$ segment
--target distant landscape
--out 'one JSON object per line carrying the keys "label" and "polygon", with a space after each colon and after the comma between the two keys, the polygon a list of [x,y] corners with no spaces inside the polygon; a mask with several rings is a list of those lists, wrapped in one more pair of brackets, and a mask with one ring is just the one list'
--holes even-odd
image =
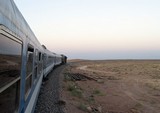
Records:
{"label": "distant landscape", "polygon": [[160,60],[105,60],[99,61],[74,59],[76,60],[70,60],[63,72],[62,96],[62,99],[66,101],[65,112],[68,113],[159,113],[160,111],[160,71]]}

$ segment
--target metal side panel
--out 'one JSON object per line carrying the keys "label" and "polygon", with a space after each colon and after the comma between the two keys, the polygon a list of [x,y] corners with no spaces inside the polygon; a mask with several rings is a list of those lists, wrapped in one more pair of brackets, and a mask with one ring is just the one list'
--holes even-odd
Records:
{"label": "metal side panel", "polygon": [[35,103],[38,97],[38,96],[40,89],[42,81],[43,76],[41,76],[35,88],[30,100],[27,107],[25,111],[25,113],[32,113],[33,112]]}

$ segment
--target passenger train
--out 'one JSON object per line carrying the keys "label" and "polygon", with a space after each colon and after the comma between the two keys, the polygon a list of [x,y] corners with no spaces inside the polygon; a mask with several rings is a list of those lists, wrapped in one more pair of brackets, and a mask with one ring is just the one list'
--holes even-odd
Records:
{"label": "passenger train", "polygon": [[66,63],[67,57],[64,55],[57,54],[50,51],[43,45],[44,46],[41,45],[32,31],[20,12],[17,8],[13,0],[0,0],[0,112],[3,113],[33,113],[36,102],[42,81],[48,74],[53,68],[55,66]]}

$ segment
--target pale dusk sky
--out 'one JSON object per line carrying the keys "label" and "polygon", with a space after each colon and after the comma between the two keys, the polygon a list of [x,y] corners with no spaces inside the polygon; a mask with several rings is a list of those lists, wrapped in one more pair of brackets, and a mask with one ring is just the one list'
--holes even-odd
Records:
{"label": "pale dusk sky", "polygon": [[43,44],[50,50],[57,53],[62,53],[66,55],[71,59],[75,58],[86,59],[160,59],[160,0],[14,0],[17,6],[22,14],[37,37],[41,44]]}

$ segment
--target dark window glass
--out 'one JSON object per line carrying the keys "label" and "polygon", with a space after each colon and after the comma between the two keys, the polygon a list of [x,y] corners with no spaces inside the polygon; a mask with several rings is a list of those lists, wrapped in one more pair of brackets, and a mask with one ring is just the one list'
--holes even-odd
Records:
{"label": "dark window glass", "polygon": [[16,111],[18,107],[19,103],[19,97],[20,83],[20,79],[21,61],[21,54],[22,46],[21,42],[17,40],[13,37],[11,39],[1,34],[0,35],[0,112],[5,113],[12,113]]}
{"label": "dark window glass", "polygon": [[26,97],[27,97],[31,88],[32,82],[32,76],[29,76],[26,80],[26,84],[25,87],[26,85],[26,90],[25,91]]}
{"label": "dark window glass", "polygon": [[45,69],[47,64],[46,59],[47,61],[47,55],[45,54],[43,54],[43,69]]}
{"label": "dark window glass", "polygon": [[39,76],[42,72],[42,67],[43,69],[42,64],[42,62],[39,62],[38,69],[38,74]]}
{"label": "dark window glass", "polygon": [[37,78],[37,66],[36,66],[34,71],[35,79]]}
{"label": "dark window glass", "polygon": [[25,91],[26,96],[28,96],[28,94],[31,88],[32,84],[32,76],[33,64],[33,60],[34,50],[32,46],[30,46],[28,47],[27,58],[27,73],[26,78]]}
{"label": "dark window glass", "polygon": [[27,76],[28,76],[32,73],[33,63],[33,55],[34,49],[30,47],[28,48],[27,59]]}
{"label": "dark window glass", "polygon": [[38,63],[39,56],[38,55],[38,50],[36,50],[35,53],[35,65],[39,64]]}
{"label": "dark window glass", "polygon": [[38,62],[39,57],[38,50],[36,48],[35,52],[35,56],[34,67],[34,78],[36,81],[37,75]]}
{"label": "dark window glass", "polygon": [[39,61],[41,61],[41,53],[39,53]]}
{"label": "dark window glass", "polygon": [[19,94],[20,90],[19,92],[20,81],[18,81],[12,85],[1,93],[0,94],[0,112],[3,113],[15,113],[13,112],[18,110],[19,102]]}
{"label": "dark window glass", "polygon": [[54,57],[50,56],[49,56],[47,60],[47,66],[48,66],[54,63]]}
{"label": "dark window glass", "polygon": [[39,52],[39,57],[38,70],[38,74],[39,76],[42,72],[42,67],[43,69],[42,64],[42,54],[43,53]]}
{"label": "dark window glass", "polygon": [[22,46],[19,42],[18,44],[17,42],[6,37],[1,34],[0,35],[0,88],[1,88],[11,82],[18,78],[20,76],[21,60],[21,52]]}

